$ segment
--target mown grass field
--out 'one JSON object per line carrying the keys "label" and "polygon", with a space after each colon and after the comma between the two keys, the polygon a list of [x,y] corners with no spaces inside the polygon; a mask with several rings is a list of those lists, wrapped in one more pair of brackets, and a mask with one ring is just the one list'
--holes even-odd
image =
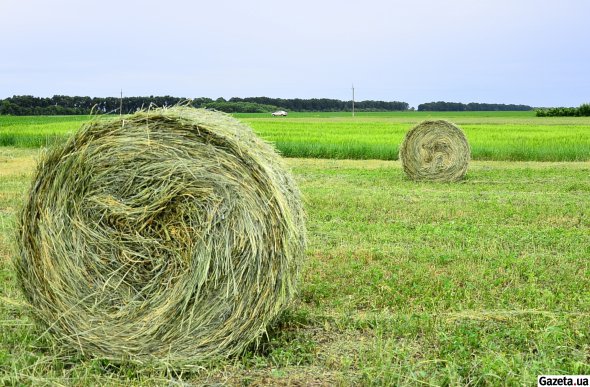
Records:
{"label": "mown grass field", "polygon": [[[532,112],[394,112],[390,113],[359,113],[354,118],[344,113],[293,113],[288,117],[271,117],[267,114],[237,114],[238,118],[249,124],[262,137],[274,143],[286,157],[315,158],[397,160],[398,148],[406,132],[413,126],[425,119],[447,119],[457,124],[464,130],[472,148],[472,157],[477,160],[516,161],[590,161],[590,117],[536,118]],[[43,117],[12,117],[0,116],[0,146],[37,147],[50,143],[62,141],[90,117],[85,116]]]}
{"label": "mown grass field", "polygon": [[[590,180],[590,162],[520,162],[472,161],[466,180],[458,184],[413,183],[405,179],[398,161],[301,159],[293,158],[288,160],[303,193],[308,217],[309,244],[299,299],[277,321],[259,347],[235,359],[204,365],[200,372],[180,374],[167,370],[109,363],[72,354],[56,346],[28,317],[10,263],[14,250],[12,238],[15,215],[25,196],[38,150],[0,146],[0,385],[220,385],[534,385],[538,374],[590,374]],[[537,138],[547,125],[557,137],[561,131],[549,124],[536,126]],[[587,137],[588,127],[581,126],[581,132]],[[297,116],[282,123],[297,122]]]}

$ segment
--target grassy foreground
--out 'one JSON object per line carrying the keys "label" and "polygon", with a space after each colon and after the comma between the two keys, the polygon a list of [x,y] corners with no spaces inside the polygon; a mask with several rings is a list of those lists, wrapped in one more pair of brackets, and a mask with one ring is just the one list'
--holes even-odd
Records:
{"label": "grassy foreground", "polygon": [[465,182],[458,184],[415,183],[405,180],[398,162],[289,159],[306,200],[310,244],[299,299],[277,322],[259,348],[227,362],[204,365],[202,371],[188,374],[127,365],[119,366],[70,354],[52,345],[51,340],[26,316],[9,261],[13,250],[11,239],[15,213],[24,198],[37,150],[0,147],[0,385],[185,385],[189,384],[272,385],[533,385],[538,374],[590,374],[590,180],[590,163],[535,163],[473,162]]}
{"label": "grassy foreground", "polygon": [[[353,118],[344,113],[293,113],[288,118],[278,117],[272,118],[267,114],[240,114],[235,116],[248,124],[263,138],[276,144],[277,148],[287,157],[397,160],[398,149],[406,132],[419,122],[428,119],[446,119],[459,125],[465,132],[472,149],[472,158],[478,160],[517,161],[590,161],[590,117],[534,117],[534,112],[392,112],[388,113],[361,113]],[[90,117],[85,116],[45,117],[14,117],[0,116],[0,146],[35,147],[62,141]]]}

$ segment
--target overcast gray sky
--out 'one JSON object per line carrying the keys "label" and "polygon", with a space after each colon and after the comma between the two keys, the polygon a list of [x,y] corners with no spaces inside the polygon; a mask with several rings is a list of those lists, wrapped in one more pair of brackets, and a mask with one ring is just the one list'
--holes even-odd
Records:
{"label": "overcast gray sky", "polygon": [[156,1],[0,0],[0,98],[25,94],[40,96],[64,95],[118,96],[122,88],[125,96],[171,95],[182,97],[233,97],[263,96],[289,98],[333,98],[349,100],[354,82],[356,100],[372,99],[406,101],[412,106],[432,101],[511,103],[539,106],[575,106],[590,101],[590,0],[357,0],[300,0],[288,2],[264,0],[236,1],[221,0],[203,1],[160,0]]}

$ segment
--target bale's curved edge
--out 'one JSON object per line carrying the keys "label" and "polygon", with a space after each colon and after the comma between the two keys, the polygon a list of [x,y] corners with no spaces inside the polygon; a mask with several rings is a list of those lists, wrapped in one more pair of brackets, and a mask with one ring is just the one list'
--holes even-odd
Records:
{"label": "bale's curved edge", "polygon": [[470,146],[462,130],[450,122],[442,120],[424,121],[408,131],[400,147],[399,155],[404,171],[408,178],[418,181],[454,182],[462,179],[466,174],[470,158]]}
{"label": "bale's curved edge", "polygon": [[27,201],[21,213],[18,228],[19,255],[15,262],[19,282],[35,316],[57,340],[88,355],[116,360],[188,364],[236,354],[259,337],[268,325],[294,296],[305,249],[304,215],[298,188],[272,146],[259,139],[251,129],[224,113],[176,107],[140,112],[125,118],[95,121],[87,124],[66,143],[48,152],[39,163]]}

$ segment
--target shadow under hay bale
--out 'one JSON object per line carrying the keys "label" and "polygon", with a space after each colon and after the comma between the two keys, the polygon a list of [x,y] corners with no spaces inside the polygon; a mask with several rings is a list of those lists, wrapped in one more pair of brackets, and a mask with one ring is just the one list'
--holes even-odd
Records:
{"label": "shadow under hay bale", "polygon": [[251,129],[224,113],[176,107],[140,112],[125,118],[97,120],[86,125],[66,143],[51,150],[40,160],[27,202],[21,213],[18,238],[20,254],[15,263],[20,284],[35,316],[57,340],[88,355],[115,360],[123,359],[140,362],[162,362],[183,365],[236,354],[258,338],[294,296],[305,249],[304,216],[298,188],[272,147],[258,138]]}
{"label": "shadow under hay bale", "polygon": [[399,155],[404,171],[408,178],[418,181],[452,182],[460,180],[465,176],[470,159],[470,147],[464,134],[460,128],[445,120],[437,120],[435,121],[424,121],[410,130],[406,135],[400,148]]}

